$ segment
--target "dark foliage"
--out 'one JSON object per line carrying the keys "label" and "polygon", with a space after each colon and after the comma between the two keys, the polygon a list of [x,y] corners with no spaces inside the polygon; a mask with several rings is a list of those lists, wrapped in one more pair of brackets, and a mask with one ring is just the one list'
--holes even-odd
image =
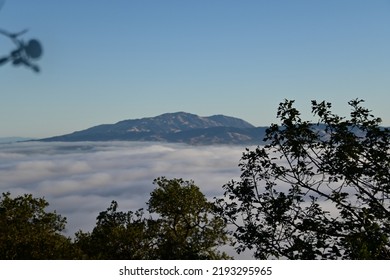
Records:
{"label": "dark foliage", "polygon": [[159,215],[156,221],[159,226],[157,234],[156,253],[159,259],[225,259],[229,258],[226,254],[219,252],[217,248],[225,244],[228,240],[224,221],[215,215],[214,210],[214,205],[206,199],[204,195],[194,183],[193,181],[185,181],[181,179],[168,179],[162,176],[153,182],[158,186],[151,194],[148,204],[150,213]]}
{"label": "dark foliage", "polygon": [[390,259],[390,253],[390,207],[390,159],[389,130],[379,127],[381,120],[375,117],[365,108],[361,106],[362,99],[348,102],[352,109],[349,119],[331,113],[331,103],[312,101],[312,112],[318,119],[317,124],[301,120],[299,111],[293,107],[293,101],[285,100],[278,108],[277,116],[281,121],[281,125],[274,124],[268,129],[264,140],[267,144],[254,150],[247,149],[242,158],[240,165],[242,172],[241,181],[232,181],[225,185],[225,198],[217,201],[220,213],[226,221],[236,226],[234,235],[237,252],[249,249],[253,250],[255,258],[264,259],[275,258],[300,259]]}
{"label": "dark foliage", "polygon": [[97,218],[97,224],[91,233],[84,233],[80,231],[76,234],[76,244],[84,254],[83,258],[92,259],[215,259],[229,258],[226,254],[219,252],[216,248],[226,243],[227,239],[224,220],[214,215],[212,203],[208,202],[197,186],[191,181],[185,181],[181,179],[167,179],[163,177],[153,181],[158,186],[151,194],[148,204],[149,217],[145,218],[142,208],[135,212],[121,212],[117,210],[118,204],[114,200],[106,211],[101,212]]}
{"label": "dark foliage", "polygon": [[135,212],[130,211],[126,212],[118,211],[118,202],[112,201],[111,205],[106,211],[100,212],[97,218],[97,224],[91,233],[85,233],[81,231],[76,233],[76,244],[83,253],[83,258],[90,259],[116,260],[123,259],[127,259],[131,260],[138,259],[154,259],[154,238],[153,234],[155,231],[155,222],[151,219],[144,219],[142,209]]}
{"label": "dark foliage", "polygon": [[3,193],[0,202],[0,259],[73,259],[78,257],[78,251],[73,245],[70,239],[65,237],[61,233],[65,227],[66,219],[62,217],[55,212],[46,212],[45,209],[49,204],[42,198],[35,198],[31,195],[19,196],[13,199],[9,193]]}

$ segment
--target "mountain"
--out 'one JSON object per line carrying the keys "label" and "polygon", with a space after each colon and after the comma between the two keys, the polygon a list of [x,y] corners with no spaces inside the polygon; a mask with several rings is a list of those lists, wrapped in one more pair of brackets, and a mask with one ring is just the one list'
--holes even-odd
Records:
{"label": "mountain", "polygon": [[256,127],[249,123],[241,119],[222,115],[215,115],[208,117],[201,117],[197,115],[183,112],[167,113],[155,117],[127,120],[121,121],[114,124],[103,124],[69,134],[42,139],[38,141],[110,141],[114,140],[135,141],[155,141],[194,144],[256,144],[261,143],[265,132],[266,127]]}

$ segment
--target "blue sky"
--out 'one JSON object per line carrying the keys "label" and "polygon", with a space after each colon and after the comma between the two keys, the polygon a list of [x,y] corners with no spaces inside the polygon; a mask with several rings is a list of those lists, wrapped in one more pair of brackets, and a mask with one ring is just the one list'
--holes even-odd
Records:
{"label": "blue sky", "polygon": [[[310,117],[310,99],[325,100],[333,103],[335,112],[346,116],[349,112],[347,101],[356,98],[362,98],[375,115],[382,117],[384,125],[390,125],[390,0],[255,0],[96,0],[92,1],[82,0],[55,1],[51,0],[6,0],[0,12],[0,28],[14,32],[28,28],[29,32],[24,35],[24,39],[38,38],[44,45],[44,55],[38,62],[42,70],[38,75],[26,68],[16,68],[8,64],[0,67],[0,137],[11,136],[42,137],[68,133],[102,123],[113,123],[121,120],[153,116],[167,112],[186,111],[204,116],[222,114],[240,117],[256,125],[268,125],[275,121],[277,105],[285,98],[296,100],[297,107],[304,112],[304,117]],[[13,45],[6,37],[0,36],[0,57],[12,51]]]}

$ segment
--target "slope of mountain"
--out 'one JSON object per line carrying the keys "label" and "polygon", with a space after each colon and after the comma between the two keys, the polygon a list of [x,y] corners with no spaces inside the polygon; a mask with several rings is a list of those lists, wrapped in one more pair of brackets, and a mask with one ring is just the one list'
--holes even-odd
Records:
{"label": "slope of mountain", "polygon": [[208,117],[201,117],[197,115],[181,112],[175,113],[167,113],[154,117],[121,121],[114,124],[105,124],[96,126],[69,134],[42,139],[39,141],[108,141],[115,140],[138,141],[152,141],[173,142],[193,144],[246,144],[261,143],[265,132],[265,127],[256,127],[241,119],[222,115],[216,115]]}

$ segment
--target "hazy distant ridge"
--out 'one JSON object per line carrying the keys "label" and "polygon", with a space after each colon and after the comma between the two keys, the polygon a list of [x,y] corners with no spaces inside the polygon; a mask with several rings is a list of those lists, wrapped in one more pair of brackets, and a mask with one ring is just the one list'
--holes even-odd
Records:
{"label": "hazy distant ridge", "polygon": [[9,143],[20,142],[25,141],[32,140],[32,138],[20,137],[0,137],[0,144],[5,144]]}
{"label": "hazy distant ridge", "polygon": [[69,134],[42,139],[40,141],[110,141],[114,140],[135,141],[155,141],[194,144],[249,144],[262,142],[266,127],[256,127],[249,123],[241,119],[233,117],[221,115],[215,115],[207,117],[201,117],[197,115],[183,112],[168,113],[153,117],[146,118],[125,120],[112,124],[103,124]]}

